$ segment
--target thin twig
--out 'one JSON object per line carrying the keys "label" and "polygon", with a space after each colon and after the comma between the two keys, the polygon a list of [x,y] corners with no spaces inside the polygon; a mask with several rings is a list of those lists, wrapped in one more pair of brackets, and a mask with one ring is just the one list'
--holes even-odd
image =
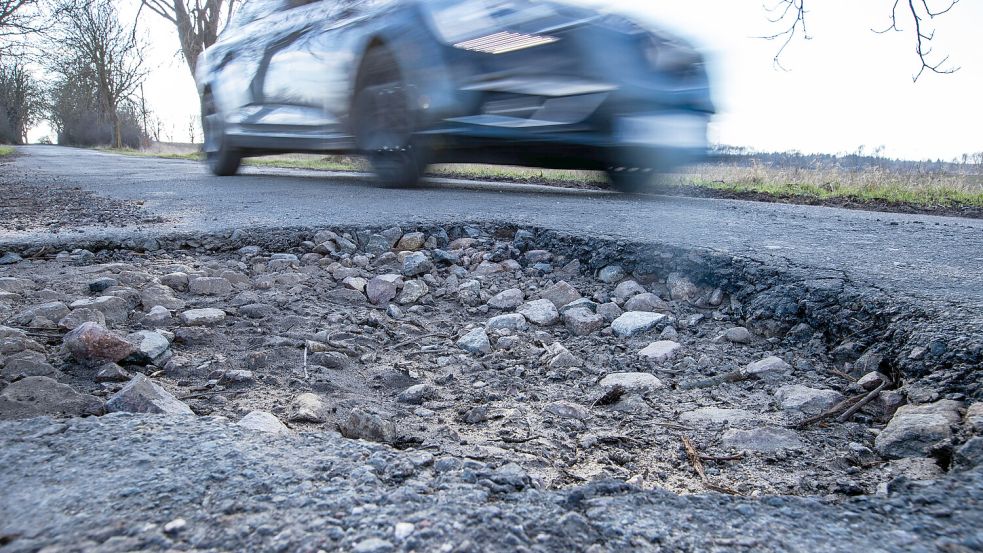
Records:
{"label": "thin twig", "polygon": [[845,423],[857,412],[865,405],[875,398],[886,386],[888,382],[884,381],[845,412],[836,420],[841,423]]}
{"label": "thin twig", "polygon": [[398,343],[388,347],[386,351],[392,351],[399,348],[404,346],[409,345],[417,341],[425,339],[434,337],[447,338],[447,335],[439,333],[430,333],[427,334],[411,338]]}

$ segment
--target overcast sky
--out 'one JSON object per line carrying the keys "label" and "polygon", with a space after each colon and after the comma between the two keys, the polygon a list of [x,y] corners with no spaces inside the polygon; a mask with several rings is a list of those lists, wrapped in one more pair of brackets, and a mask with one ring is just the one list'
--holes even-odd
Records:
{"label": "overcast sky", "polygon": [[[782,30],[770,22],[760,0],[608,0],[603,4],[662,25],[697,44],[709,57],[718,112],[711,131],[714,142],[766,150],[838,153],[853,152],[862,144],[868,151],[884,145],[886,155],[916,159],[950,159],[965,152],[983,151],[983,110],[979,99],[983,93],[983,48],[979,26],[983,19],[983,1],[963,0],[951,12],[930,22],[936,27],[935,53],[950,55],[951,63],[962,67],[953,75],[924,74],[916,84],[911,80],[918,67],[909,18],[898,20],[903,33],[874,34],[870,29],[887,27],[892,0],[825,0],[809,3],[808,23],[811,40],[795,39],[781,57],[787,72],[776,69],[771,61],[780,44],[755,38]],[[165,122],[165,133],[174,141],[188,141],[188,121],[198,113],[198,102],[191,76],[177,50],[177,39],[168,21],[146,13],[142,24],[151,45],[152,73],[145,86],[147,102]],[[120,0],[122,13],[131,15],[138,0]],[[948,0],[930,0],[931,5],[943,5]]]}

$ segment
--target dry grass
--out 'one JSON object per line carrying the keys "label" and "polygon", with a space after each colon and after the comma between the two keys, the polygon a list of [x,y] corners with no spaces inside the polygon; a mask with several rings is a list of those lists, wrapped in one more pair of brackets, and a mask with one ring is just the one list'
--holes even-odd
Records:
{"label": "dry grass", "polygon": [[921,206],[970,206],[983,207],[983,174],[967,174],[944,171],[906,171],[872,167],[857,171],[834,167],[822,167],[813,169],[779,168],[756,164],[746,167],[727,165],[707,164],[691,167],[686,173],[670,177],[670,183],[698,186],[738,193],[756,193],[785,198],[804,197],[822,200],[841,199],[871,202],[903,203]]}

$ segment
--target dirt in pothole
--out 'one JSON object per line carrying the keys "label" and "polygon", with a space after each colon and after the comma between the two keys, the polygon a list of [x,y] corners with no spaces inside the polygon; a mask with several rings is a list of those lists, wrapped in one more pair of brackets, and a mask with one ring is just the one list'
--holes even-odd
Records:
{"label": "dirt in pothole", "polygon": [[[873,452],[873,430],[889,417],[891,406],[878,398],[845,423],[825,421],[802,427],[799,422],[865,390],[831,360],[819,334],[800,326],[798,344],[743,334],[739,303],[720,290],[701,288],[682,275],[620,274],[616,264],[596,273],[554,252],[537,249],[528,236],[497,238],[469,228],[471,235],[450,241],[445,231],[417,235],[392,229],[383,233],[318,233],[317,238],[274,252],[255,246],[228,253],[178,250],[137,253],[121,250],[63,252],[54,261],[28,260],[6,267],[0,295],[0,320],[40,344],[33,363],[11,363],[20,353],[9,347],[0,357],[4,380],[42,373],[104,399],[122,389],[129,375],[143,372],[201,415],[220,415],[236,421],[253,410],[269,411],[297,432],[335,430],[445,457],[472,458],[496,465],[514,462],[549,489],[607,477],[684,493],[714,490],[745,495],[771,494],[850,495],[876,492],[878,485],[914,470],[920,480],[940,473],[936,463],[888,462]],[[92,319],[121,334],[154,329],[170,341],[169,349],[147,365],[122,363],[125,374],[95,377],[100,370],[77,363],[60,347],[67,327]],[[515,316],[491,322],[508,328],[487,330],[487,353],[480,333],[494,316],[514,313],[545,294],[566,312],[556,323],[537,324]],[[628,337],[615,332],[611,322],[628,309],[645,312],[650,327]],[[747,367],[762,360],[770,370],[750,376]],[[218,308],[196,322],[189,309]],[[675,344],[679,349],[652,357],[643,354]]]}
{"label": "dirt in pothole", "polygon": [[0,159],[0,231],[19,231],[43,229],[52,233],[71,232],[72,227],[85,226],[102,226],[125,227],[134,225],[166,222],[162,218],[148,214],[139,202],[118,200],[99,196],[75,186],[65,186],[46,181],[40,181],[32,176],[15,173],[9,159]]}

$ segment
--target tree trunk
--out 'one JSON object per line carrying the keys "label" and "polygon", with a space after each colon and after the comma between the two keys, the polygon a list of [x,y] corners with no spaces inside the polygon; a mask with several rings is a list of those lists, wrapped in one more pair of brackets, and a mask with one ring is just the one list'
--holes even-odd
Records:
{"label": "tree trunk", "polygon": [[111,118],[114,130],[114,143],[113,147],[117,149],[122,149],[123,145],[122,138],[122,134],[121,123],[120,118],[118,112],[114,109],[111,114]]}

